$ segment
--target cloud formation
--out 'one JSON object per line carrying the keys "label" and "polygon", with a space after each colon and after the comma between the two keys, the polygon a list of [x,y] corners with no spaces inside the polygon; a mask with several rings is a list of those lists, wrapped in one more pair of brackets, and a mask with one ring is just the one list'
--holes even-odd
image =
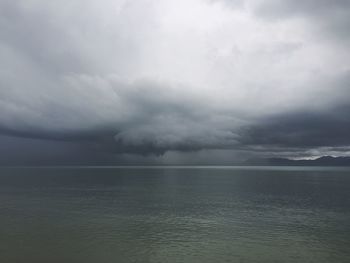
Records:
{"label": "cloud formation", "polygon": [[[218,157],[217,150],[230,151],[234,157],[243,153],[256,154],[307,155],[318,149],[331,149],[350,146],[348,113],[350,108],[350,54],[348,46],[350,7],[347,1],[318,1],[310,0],[302,2],[273,0],[264,1],[194,0],[165,1],[148,0],[132,1],[126,0],[108,1],[84,0],[50,2],[38,0],[0,0],[0,131],[4,141],[17,137],[20,145],[24,139],[64,145],[70,149],[76,145],[87,151],[115,156],[134,154],[144,156],[154,154],[161,157],[168,152],[209,152]],[[17,140],[11,139],[12,146]]]}

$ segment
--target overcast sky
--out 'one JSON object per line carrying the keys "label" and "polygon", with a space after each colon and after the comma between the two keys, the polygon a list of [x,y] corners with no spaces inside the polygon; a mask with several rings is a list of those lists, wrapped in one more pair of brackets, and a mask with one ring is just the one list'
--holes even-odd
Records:
{"label": "overcast sky", "polygon": [[307,158],[325,155],[350,156],[350,1],[346,0],[139,0],[62,0],[58,1],[36,0],[0,0],[0,164],[138,164],[142,163],[163,164],[230,164],[247,158],[279,156],[293,158]]}

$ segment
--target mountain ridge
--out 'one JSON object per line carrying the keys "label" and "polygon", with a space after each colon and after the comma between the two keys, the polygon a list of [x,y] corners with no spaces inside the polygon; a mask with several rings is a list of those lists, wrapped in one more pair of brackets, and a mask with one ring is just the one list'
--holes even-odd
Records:
{"label": "mountain ridge", "polygon": [[263,158],[249,159],[245,161],[244,160],[244,165],[267,166],[350,166],[350,157],[345,156],[341,157],[325,156],[323,156],[318,158],[309,160],[294,160],[286,158]]}

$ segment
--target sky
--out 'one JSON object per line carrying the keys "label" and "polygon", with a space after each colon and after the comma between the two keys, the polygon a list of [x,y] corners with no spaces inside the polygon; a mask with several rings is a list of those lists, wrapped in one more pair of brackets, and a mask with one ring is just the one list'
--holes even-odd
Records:
{"label": "sky", "polygon": [[34,0],[0,0],[0,165],[116,164],[233,164],[251,158],[283,157],[295,159],[314,158],[324,155],[350,156],[350,1],[346,0],[200,0],[66,0],[56,1]]}

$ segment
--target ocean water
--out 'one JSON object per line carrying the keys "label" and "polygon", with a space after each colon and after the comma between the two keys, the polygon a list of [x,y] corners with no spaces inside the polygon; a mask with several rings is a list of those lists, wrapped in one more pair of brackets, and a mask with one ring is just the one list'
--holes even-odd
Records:
{"label": "ocean water", "polygon": [[54,168],[0,168],[0,263],[46,263],[65,262],[80,263],[167,262],[246,262],[269,263],[278,262],[319,263],[327,262],[350,263],[350,169],[345,168],[297,167],[174,167],[129,168],[97,167]]}

